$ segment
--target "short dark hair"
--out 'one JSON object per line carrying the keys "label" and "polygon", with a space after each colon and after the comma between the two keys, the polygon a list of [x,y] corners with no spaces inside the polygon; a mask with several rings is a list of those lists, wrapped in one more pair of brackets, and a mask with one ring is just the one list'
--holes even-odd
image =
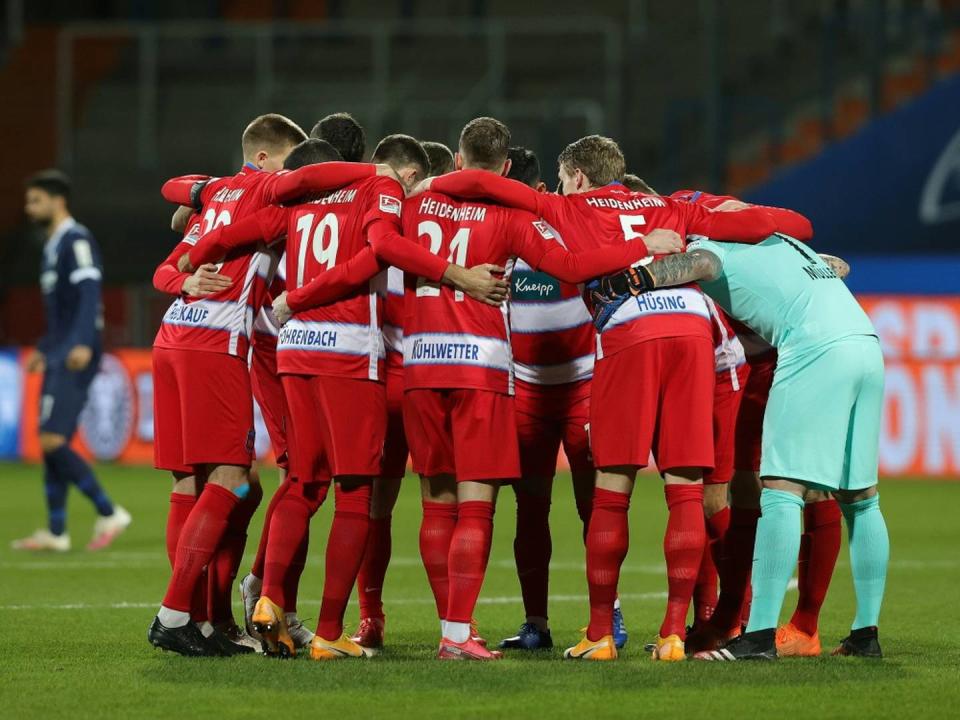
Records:
{"label": "short dark hair", "polygon": [[483,169],[497,171],[506,161],[511,138],[510,132],[506,125],[491,117],[479,117],[466,124],[461,133],[459,141],[459,150],[466,164]]}
{"label": "short dark hair", "polygon": [[61,197],[68,201],[70,197],[72,186],[70,178],[64,173],[57,169],[47,169],[38,172],[28,178],[25,183],[26,189],[40,189],[52,196]]}
{"label": "short dark hair", "polygon": [[625,173],[623,177],[623,183],[630,191],[653,195],[657,195],[658,193],[640,177],[631,173]]}
{"label": "short dark hair", "polygon": [[430,160],[422,145],[414,138],[408,135],[400,134],[393,134],[385,137],[379,142],[372,156],[373,162],[385,163],[396,169],[402,167],[414,165],[418,167],[421,177],[426,177],[430,168]]}
{"label": "short dark hair", "polygon": [[363,160],[366,148],[366,139],[364,129],[351,114],[344,112],[338,112],[324,117],[316,123],[310,133],[311,137],[326,140],[338,150],[345,161],[352,162],[359,162]]}
{"label": "short dark hair", "polygon": [[266,149],[278,152],[288,147],[294,146],[308,138],[303,130],[294,122],[285,116],[273,112],[259,116],[251,121],[245,129],[242,136],[242,148],[244,156],[248,157],[253,153],[261,149]]}
{"label": "short dark hair", "polygon": [[597,135],[590,135],[582,138],[568,145],[558,157],[558,164],[569,172],[579,168],[593,186],[600,187],[622,180],[625,173],[625,161],[622,151],[613,139]]}
{"label": "short dark hair", "polygon": [[508,157],[511,164],[507,177],[521,182],[531,187],[536,187],[541,180],[539,160],[534,152],[524,147],[511,147],[508,151]]}
{"label": "short dark hair", "polygon": [[332,161],[342,160],[340,153],[329,142],[316,138],[309,138],[295,146],[285,160],[283,165],[284,169],[293,170],[307,165]]}
{"label": "short dark hair", "polygon": [[429,176],[438,176],[446,174],[453,171],[455,167],[455,163],[453,154],[449,147],[442,143],[433,141],[423,141],[422,145],[428,156],[430,163]]}

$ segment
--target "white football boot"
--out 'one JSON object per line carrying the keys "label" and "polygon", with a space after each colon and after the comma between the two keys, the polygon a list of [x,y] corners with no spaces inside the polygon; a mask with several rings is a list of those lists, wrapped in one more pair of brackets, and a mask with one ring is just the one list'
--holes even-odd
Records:
{"label": "white football boot", "polygon": [[16,550],[40,552],[44,551],[63,552],[68,552],[71,548],[70,538],[68,534],[55,535],[45,528],[37,529],[32,535],[25,538],[13,541],[11,544],[12,549]]}

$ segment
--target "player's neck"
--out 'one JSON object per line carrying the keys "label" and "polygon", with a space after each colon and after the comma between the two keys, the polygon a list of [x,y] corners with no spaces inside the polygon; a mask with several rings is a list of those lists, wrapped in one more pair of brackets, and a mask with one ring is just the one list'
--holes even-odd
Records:
{"label": "player's neck", "polygon": [[67,211],[62,212],[55,212],[52,217],[50,222],[46,229],[46,235],[48,239],[52,237],[57,230],[62,224],[64,222],[71,219],[71,214]]}

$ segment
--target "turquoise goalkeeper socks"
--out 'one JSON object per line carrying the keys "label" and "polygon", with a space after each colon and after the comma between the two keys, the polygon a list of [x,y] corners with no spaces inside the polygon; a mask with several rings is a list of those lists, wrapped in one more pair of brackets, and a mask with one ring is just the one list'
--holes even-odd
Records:
{"label": "turquoise goalkeeper socks", "polygon": [[777,628],[780,612],[789,581],[797,564],[801,535],[801,518],[804,502],[801,497],[785,491],[763,488],[761,495],[761,517],[758,522],[754,554],[752,578],[752,591],[753,595],[747,632]]}
{"label": "turquoise goalkeeper socks", "polygon": [[879,507],[879,494],[870,498],[850,504],[839,503],[847,524],[850,556],[857,605],[855,618],[852,626],[854,630],[877,625],[884,592],[889,556],[889,539],[885,521]]}

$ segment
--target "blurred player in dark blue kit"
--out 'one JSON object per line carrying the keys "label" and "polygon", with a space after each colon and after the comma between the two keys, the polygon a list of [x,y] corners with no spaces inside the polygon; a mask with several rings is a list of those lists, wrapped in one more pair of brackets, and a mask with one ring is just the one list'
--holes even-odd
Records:
{"label": "blurred player in dark blue kit", "polygon": [[129,513],[112,502],[98,482],[90,466],[70,448],[69,443],[76,431],[79,417],[86,402],[89,388],[98,370],[102,353],[101,265],[99,249],[89,230],[75,221],[69,210],[70,180],[57,170],[46,170],[32,177],[26,183],[25,213],[45,234],[40,276],[46,319],[46,333],[27,362],[27,372],[43,372],[40,413],[39,439],[44,461],[44,477],[49,519],[48,528],[39,529],[31,536],[13,542],[12,549],[34,551],[69,551],[70,539],[66,531],[66,502],[69,485],[73,484],[93,502],[98,514],[88,551],[107,547],[131,522]]}

